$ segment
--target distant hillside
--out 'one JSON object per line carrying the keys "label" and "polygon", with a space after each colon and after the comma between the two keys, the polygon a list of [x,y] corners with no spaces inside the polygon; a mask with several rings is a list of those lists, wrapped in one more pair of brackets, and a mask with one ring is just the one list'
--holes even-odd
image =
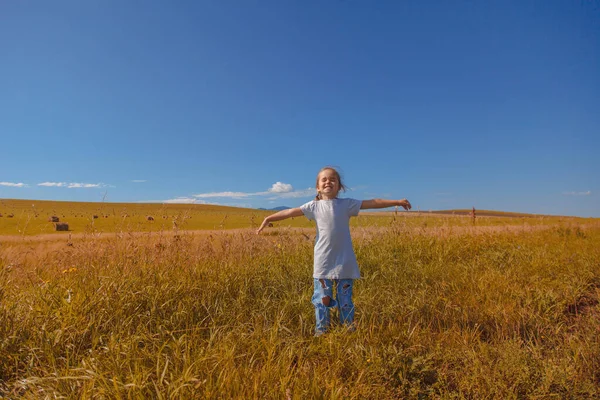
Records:
{"label": "distant hillside", "polygon": [[[510,212],[490,210],[480,210],[476,209],[476,216],[506,217],[541,217],[546,215],[537,214],[533,214],[514,212]],[[436,214],[457,215],[470,215],[473,209],[456,209],[454,210],[438,210],[432,211],[430,212]],[[427,211],[421,211],[423,213]]]}
{"label": "distant hillside", "polygon": [[284,206],[279,206],[277,207],[276,207],[268,209],[263,208],[259,208],[259,210],[277,211],[279,211],[289,209],[292,207]]}
{"label": "distant hillside", "polygon": [[[484,210],[476,209],[476,217],[498,217],[521,218],[557,217],[572,217],[570,216],[547,215],[543,214],[534,214],[515,212],[509,212],[490,210]],[[470,216],[473,209],[461,209],[439,210],[413,210],[409,211],[401,211],[402,214],[414,216],[426,215],[431,214],[435,215],[458,216]],[[361,211],[361,215],[390,215],[395,214],[395,211],[391,211],[389,209],[380,211],[375,210]]]}

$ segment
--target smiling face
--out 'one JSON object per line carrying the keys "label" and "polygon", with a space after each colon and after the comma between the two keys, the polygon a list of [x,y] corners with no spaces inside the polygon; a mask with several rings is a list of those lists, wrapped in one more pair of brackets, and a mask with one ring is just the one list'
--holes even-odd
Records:
{"label": "smiling face", "polygon": [[316,188],[322,199],[331,199],[336,198],[341,187],[339,174],[335,170],[331,169],[324,169],[318,174],[317,179],[317,184]]}

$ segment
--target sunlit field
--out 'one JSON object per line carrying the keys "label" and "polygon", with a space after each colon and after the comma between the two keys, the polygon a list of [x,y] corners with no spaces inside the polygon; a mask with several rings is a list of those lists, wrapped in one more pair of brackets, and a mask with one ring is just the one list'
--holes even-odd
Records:
{"label": "sunlit field", "polygon": [[[149,233],[201,230],[225,230],[258,227],[265,216],[275,211],[258,210],[210,205],[186,204],[106,203],[0,199],[0,235],[17,236],[35,236],[53,234],[65,236],[65,232],[75,235],[92,234],[143,232]],[[419,212],[403,212],[399,214],[395,211],[371,212],[362,212],[360,216],[351,220],[351,226],[388,226],[391,220],[382,216],[393,217],[398,214],[407,217],[416,217],[417,221],[410,222],[412,227],[471,226],[473,221],[468,216],[471,210],[451,210],[433,213],[429,211]],[[576,221],[581,224],[586,219],[561,217],[554,217],[481,210],[476,212],[480,221],[486,226],[512,224],[521,224],[529,226],[560,222]],[[276,226],[309,228],[314,226],[305,218],[292,218],[276,224]],[[51,217],[57,218],[58,222],[68,224],[68,230],[62,232],[56,230],[56,223],[52,222]],[[506,217],[514,217],[513,221],[507,221]]]}
{"label": "sunlit field", "polygon": [[[314,313],[311,303],[314,226],[304,218],[282,221],[258,236],[253,231],[269,212],[209,206],[76,203],[18,203],[5,200],[0,206],[0,356],[0,398],[175,398],[305,399],[310,398],[445,398],[554,399],[600,398],[600,220],[562,217],[471,217],[461,214],[400,213],[364,214],[352,220],[353,242],[363,277],[355,286],[357,330],[353,333],[336,324],[325,336],[313,337]],[[56,232],[48,219],[52,214],[69,223],[69,232]]]}
{"label": "sunlit field", "polygon": [[[271,212],[265,211],[228,207],[207,205],[185,204],[106,203],[95,203],[21,200],[0,200],[0,234],[29,236],[56,232],[55,224],[50,221],[50,217],[57,217],[60,223],[68,223],[68,231],[75,234],[81,233],[118,232],[153,232],[178,229],[193,230],[246,228],[254,225],[258,226],[264,217]],[[294,226],[310,226],[305,219],[285,223]]]}

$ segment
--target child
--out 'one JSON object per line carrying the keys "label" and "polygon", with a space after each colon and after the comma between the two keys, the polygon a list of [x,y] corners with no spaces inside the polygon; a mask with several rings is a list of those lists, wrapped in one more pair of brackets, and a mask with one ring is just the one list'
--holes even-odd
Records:
{"label": "child", "polygon": [[[316,184],[317,195],[315,199],[299,207],[281,211],[266,217],[256,233],[259,233],[272,222],[294,217],[305,215],[308,219],[316,221],[317,231],[316,241],[314,249],[314,290],[312,302],[315,307],[316,321],[315,336],[325,333],[330,323],[330,309],[334,307],[338,308],[341,323],[354,330],[354,306],[352,300],[353,281],[361,277],[352,245],[349,224],[350,217],[358,215],[359,209],[369,209],[402,206],[406,211],[412,208],[408,200],[391,200],[375,199],[371,200],[339,199],[337,193],[346,189],[337,170],[331,167],[325,167],[318,172]],[[337,289],[336,299],[333,298],[333,286],[335,282]]]}

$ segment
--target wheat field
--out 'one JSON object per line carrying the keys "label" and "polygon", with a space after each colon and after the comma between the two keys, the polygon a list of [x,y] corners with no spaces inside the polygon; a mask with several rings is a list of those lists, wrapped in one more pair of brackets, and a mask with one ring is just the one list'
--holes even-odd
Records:
{"label": "wheat field", "polygon": [[[596,219],[498,217],[478,218],[475,223],[467,217],[395,214],[357,217],[352,224],[353,242],[363,277],[355,286],[357,330],[351,333],[336,324],[327,335],[314,338],[314,312],[311,304],[313,227],[306,221],[291,221],[255,235],[251,214],[264,216],[267,212],[248,211],[232,228],[206,231],[166,228],[143,231],[122,228],[103,231],[95,226],[73,235],[56,233],[48,237],[24,233],[0,238],[0,398],[188,399],[192,398],[289,399],[501,398],[505,399],[600,398],[600,221]],[[233,210],[221,211],[234,221]]]}

